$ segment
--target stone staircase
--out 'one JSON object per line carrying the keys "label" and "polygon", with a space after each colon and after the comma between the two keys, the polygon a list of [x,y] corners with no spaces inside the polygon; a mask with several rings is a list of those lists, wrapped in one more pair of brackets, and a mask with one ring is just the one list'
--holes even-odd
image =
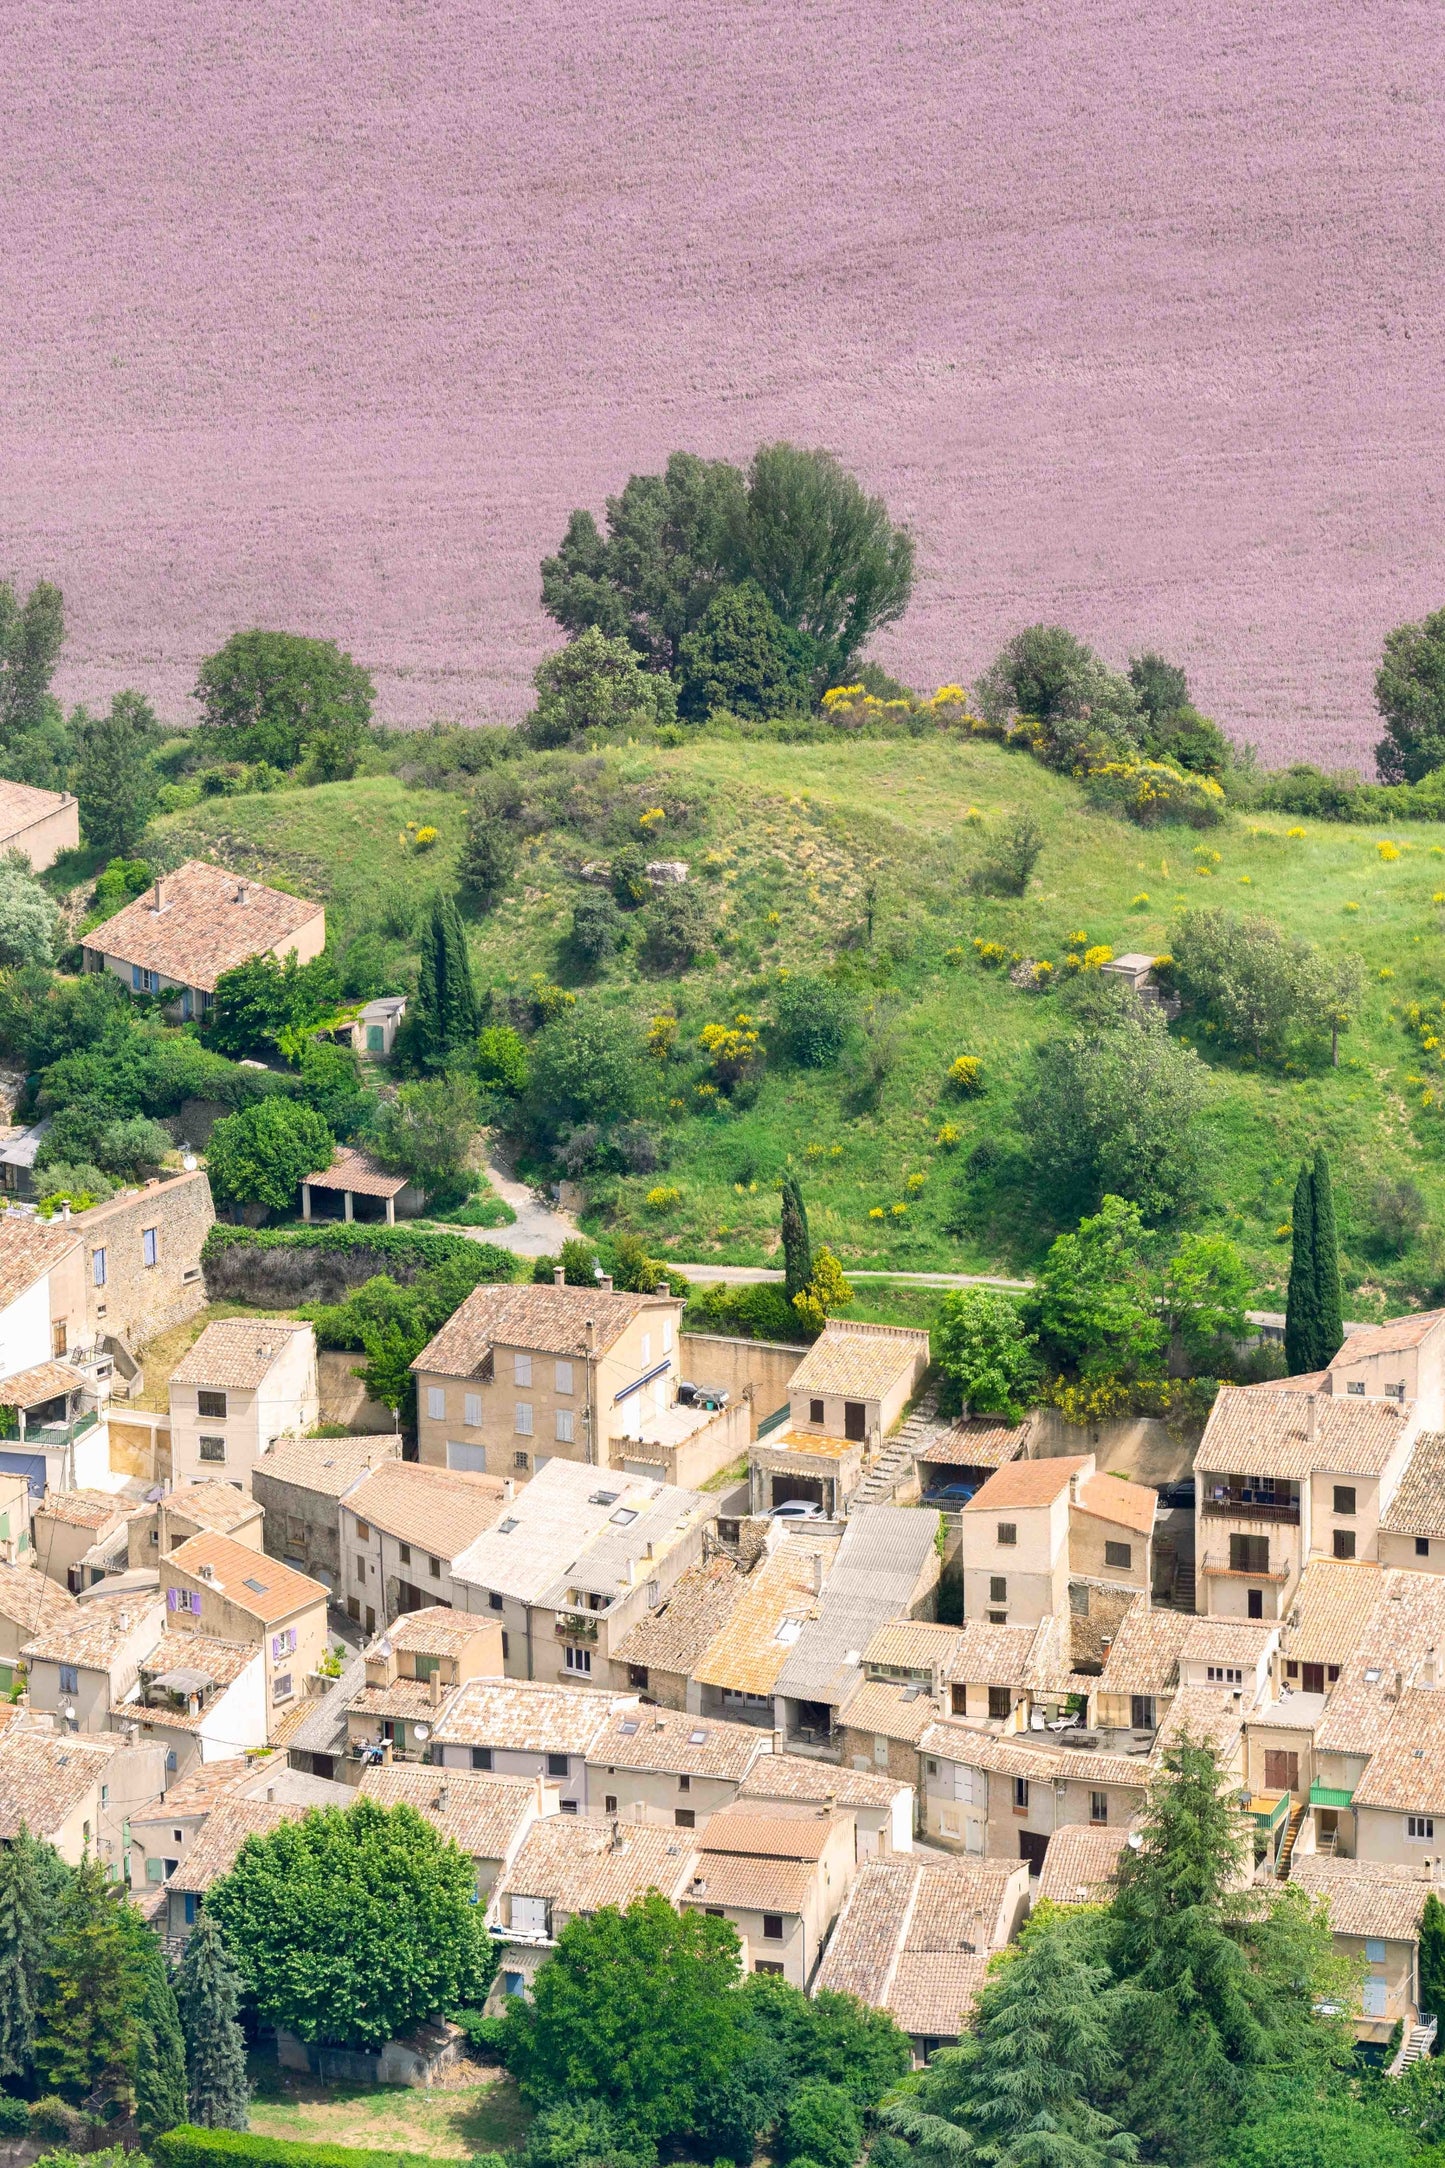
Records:
{"label": "stone staircase", "polygon": [[1438,2019],[1431,2017],[1406,2029],[1399,2048],[1387,2068],[1387,2076],[1398,2077],[1413,2064],[1431,2055],[1437,2031]]}
{"label": "stone staircase", "polygon": [[1308,1808],[1308,1801],[1306,1797],[1292,1812],[1284,1838],[1281,1845],[1276,1867],[1276,1876],[1280,1881],[1288,1878],[1293,1853],[1301,1825]]}
{"label": "stone staircase", "polygon": [[899,1487],[913,1476],[917,1451],[938,1429],[938,1399],[936,1387],[926,1387],[898,1432],[886,1441],[878,1458],[867,1471],[849,1501],[849,1512],[861,1506],[891,1503]]}

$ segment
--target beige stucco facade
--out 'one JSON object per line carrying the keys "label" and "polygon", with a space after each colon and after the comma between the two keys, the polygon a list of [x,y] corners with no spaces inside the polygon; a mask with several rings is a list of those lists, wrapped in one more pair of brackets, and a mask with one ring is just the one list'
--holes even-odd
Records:
{"label": "beige stucco facade", "polygon": [[319,1422],[320,1404],[315,1335],[309,1326],[278,1328],[275,1320],[255,1319],[258,1338],[272,1340],[275,1351],[262,1383],[255,1387],[235,1387],[219,1376],[215,1382],[170,1382],[171,1467],[176,1485],[217,1480],[235,1483],[249,1493],[251,1473],[256,1462],[284,1435],[307,1432]]}
{"label": "beige stucco facade", "polygon": [[72,794],[53,792],[4,780],[0,785],[0,851],[23,853],[37,874],[51,866],[61,852],[79,847],[79,804]]}
{"label": "beige stucco facade", "polygon": [[[810,1867],[800,1904],[769,1911],[764,1905],[709,1904],[705,1888],[684,1896],[683,1907],[727,1919],[740,1937],[743,1970],[776,1972],[802,1991],[807,1988],[817,1968],[823,1946],[857,1870],[857,1847],[852,1815],[838,1815],[817,1862]],[[708,1871],[708,1854],[701,1854],[697,1872],[705,1885]],[[763,1882],[771,1862],[761,1858],[757,1863],[758,1879]]]}
{"label": "beige stucco facade", "polygon": [[1067,1485],[1048,1503],[1036,1506],[1014,1505],[977,1513],[966,1510],[960,1515],[965,1617],[1014,1625],[1033,1624],[1047,1615],[1066,1615],[1069,1571],[1069,1495]]}
{"label": "beige stucco facade", "polygon": [[[169,1630],[198,1632],[221,1640],[258,1644],[264,1650],[267,1737],[271,1736],[277,1714],[292,1707],[305,1692],[305,1677],[315,1671],[328,1646],[325,1590],[315,1583],[304,1584],[315,1592],[265,1618],[241,1600],[233,1600],[226,1587],[183,1565],[174,1554],[159,1561],[163,1597],[173,1589],[199,1599],[199,1608],[168,1604],[166,1623]],[[271,1561],[258,1559],[258,1578],[264,1578]],[[243,1559],[253,1555],[238,1545]]]}

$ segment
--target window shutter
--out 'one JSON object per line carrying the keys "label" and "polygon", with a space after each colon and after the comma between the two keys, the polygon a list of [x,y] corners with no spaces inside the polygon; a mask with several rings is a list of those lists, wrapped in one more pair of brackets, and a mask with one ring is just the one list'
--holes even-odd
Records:
{"label": "window shutter", "polygon": [[199,1591],[192,1591],[190,1597],[190,1607],[193,1614],[199,1617],[202,1607],[201,1595]]}
{"label": "window shutter", "polygon": [[176,1588],[169,1588],[166,1595],[166,1607],[169,1612],[174,1613],[177,1608],[177,1592]]}
{"label": "window shutter", "polygon": [[271,1636],[271,1652],[273,1661],[278,1660],[283,1652],[284,1636],[275,1635]]}

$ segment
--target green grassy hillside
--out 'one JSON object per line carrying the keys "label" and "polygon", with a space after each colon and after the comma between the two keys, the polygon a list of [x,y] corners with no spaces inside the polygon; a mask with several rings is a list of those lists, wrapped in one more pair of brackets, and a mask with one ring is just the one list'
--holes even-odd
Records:
{"label": "green grassy hillside", "polygon": [[[954,1230],[964,1161],[979,1138],[1004,1132],[1031,1046],[1056,1025],[1058,1001],[1021,992],[976,962],[976,936],[1060,965],[1071,933],[1122,951],[1167,951],[1176,913],[1203,902],[1265,913],[1316,943],[1357,947],[1370,970],[1365,1012],[1331,1071],[1327,1052],[1288,1074],[1198,1045],[1212,1072],[1208,1187],[1195,1216],[1230,1229],[1256,1262],[1264,1299],[1283,1288],[1289,1200],[1300,1151],[1322,1138],[1334,1156],[1352,1305],[1360,1313],[1423,1297],[1445,1272],[1430,1229],[1397,1259],[1371,1249],[1367,1195],[1381,1176],[1410,1176],[1426,1195],[1433,1228],[1445,1229],[1445,1114],[1422,1105],[1421,1056],[1399,1018],[1402,1004],[1444,992],[1445,849],[1429,826],[1395,833],[1392,857],[1374,831],[1267,815],[1235,819],[1202,837],[1186,829],[1141,830],[1090,810],[1075,783],[986,741],[858,741],[796,746],[701,737],[678,749],[616,748],[601,756],[592,787],[630,819],[651,803],[667,814],[644,830],[650,855],[686,857],[716,916],[717,947],[677,980],[649,978],[627,950],[587,995],[645,1020],[668,1006],[679,1016],[679,1054],[660,1096],[666,1175],[605,1182],[604,1205],[673,1256],[766,1262],[776,1244],[775,1176],[790,1157],[802,1170],[815,1232],[848,1262],[900,1268],[1021,1269],[1039,1255],[1048,1227],[990,1243]],[[423,899],[453,866],[465,812],[461,798],[376,777],[304,791],[218,801],[160,823],[174,847],[204,848],[327,898],[334,939],[372,932],[403,965]],[[697,1032],[742,1010],[765,1020],[781,972],[842,962],[864,1005],[892,1024],[897,1055],[873,1106],[861,1103],[849,1075],[769,1071],[750,1109],[699,1111]],[[606,846],[554,826],[526,839],[509,898],[472,932],[480,979],[520,987],[536,972],[571,985],[564,944],[580,866]],[[1026,808],[1045,826],[1047,845],[1025,900],[975,898],[966,875],[997,825]],[[959,1053],[983,1060],[987,1090],[975,1101],[949,1098],[944,1073]],[[672,1210],[649,1213],[644,1193],[660,1180],[681,1192]],[[871,947],[859,935],[870,888],[876,897]],[[439,830],[428,851],[406,839],[424,824]],[[935,1141],[945,1120],[961,1132],[952,1151]]]}

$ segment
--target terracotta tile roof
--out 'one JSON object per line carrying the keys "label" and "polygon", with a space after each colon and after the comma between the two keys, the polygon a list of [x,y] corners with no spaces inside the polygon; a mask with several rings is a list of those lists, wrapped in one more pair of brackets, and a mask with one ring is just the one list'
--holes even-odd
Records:
{"label": "terracotta tile roof", "polygon": [[284,1823],[302,1819],[308,1809],[299,1803],[243,1799],[227,1796],[217,1802],[189,1848],[187,1855],[170,1877],[168,1887],[185,1893],[202,1894],[230,1871],[243,1844],[252,1836],[264,1837]]}
{"label": "terracotta tile roof", "polygon": [[255,1500],[228,1483],[203,1481],[182,1485],[168,1493],[163,1500],[166,1511],[197,1522],[200,1527],[227,1534],[261,1516],[262,1509]]}
{"label": "terracotta tile roof", "polygon": [[[189,1538],[161,1561],[162,1586],[170,1586],[173,1573],[224,1595],[227,1601],[269,1625],[317,1602],[325,1604],[328,1594],[322,1585],[281,1562],[218,1533],[206,1531]],[[206,1566],[212,1570],[209,1580],[201,1571]]]}
{"label": "terracotta tile roof", "polygon": [[51,791],[5,778],[0,778],[0,843],[6,842],[19,832],[74,802],[69,793]]}
{"label": "terracotta tile roof", "polygon": [[1119,1857],[1130,1832],[1121,1825],[1103,1829],[1071,1824],[1056,1829],[1049,1843],[1040,1877],[1035,1902],[1049,1901],[1058,1904],[1102,1904],[1111,1900]]}
{"label": "terracotta tile roof", "polygon": [[16,1836],[23,1822],[33,1834],[50,1840],[96,1784],[106,1780],[112,1757],[124,1744],[118,1735],[104,1739],[20,1729],[12,1723],[0,1736],[0,1842]]}
{"label": "terracotta tile roof", "polygon": [[1282,1629],[1277,1622],[1197,1617],[1192,1621],[1181,1651],[1183,1661],[1243,1666],[1246,1670],[1255,1667]]}
{"label": "terracotta tile roof", "polygon": [[1353,1367],[1366,1358],[1418,1348],[1437,1327],[1445,1323],[1445,1311],[1438,1310],[1399,1317],[1380,1326],[1349,1334],[1328,1367],[1331,1372]]}
{"label": "terracotta tile roof", "polygon": [[882,1626],[871,1636],[862,1653],[865,1671],[886,1674],[892,1672],[918,1673],[929,1679],[935,1667],[940,1667],[944,1676],[948,1676],[948,1666],[961,1647],[965,1637],[964,1628],[908,1619],[897,1619]]}
{"label": "terracotta tile roof", "polygon": [[755,1442],[753,1449],[754,1458],[787,1455],[837,1461],[852,1456],[862,1456],[863,1443],[827,1434],[787,1427],[771,1433]]}
{"label": "terracotta tile roof", "polygon": [[586,1323],[595,1322],[598,1351],[606,1351],[638,1317],[655,1308],[660,1320],[678,1314],[672,1299],[575,1287],[501,1285],[477,1287],[415,1359],[413,1371],[465,1377],[474,1376],[487,1354],[496,1346],[522,1348],[579,1360],[587,1356]]}
{"label": "terracotta tile roof", "polygon": [[87,1382],[83,1375],[68,1364],[56,1361],[48,1361],[9,1375],[0,1382],[0,1405],[29,1408],[84,1387]]}
{"label": "terracotta tile roof", "polygon": [[501,1477],[387,1459],[367,1474],[344,1498],[345,1510],[397,1539],[449,1561],[459,1556],[476,1538],[495,1525],[509,1499]]}
{"label": "terracotta tile roof", "polygon": [[564,1914],[592,1912],[610,1904],[622,1908],[652,1887],[675,1902],[690,1878],[695,1855],[691,1841],[681,1832],[635,1824],[558,1815],[539,1819],[528,1832],[512,1865],[499,1882],[498,1892],[549,1899]]}
{"label": "terracotta tile roof", "polygon": [[163,1799],[130,1811],[132,1825],[139,1827],[208,1814],[217,1802],[251,1773],[251,1765],[244,1756],[234,1756],[217,1761],[198,1765],[167,1791]]}
{"label": "terracotta tile roof", "polygon": [[1097,1686],[1104,1693],[1162,1696],[1178,1686],[1180,1655],[1198,1619],[1193,1615],[1162,1608],[1152,1609],[1146,1596],[1136,1595],[1119,1622]]}
{"label": "terracotta tile roof", "polygon": [[1445,1537],[1445,1432],[1424,1432],[1417,1438],[1398,1487],[1379,1519],[1381,1533]]}
{"label": "terracotta tile roof", "polygon": [[257,1643],[230,1641],[207,1635],[164,1631],[153,1648],[142,1661],[139,1668],[148,1679],[161,1679],[172,1673],[201,1672],[218,1688],[229,1686],[256,1660],[259,1652]]}
{"label": "terracotta tile roof", "polygon": [[43,1626],[22,1652],[27,1659],[69,1664],[88,1669],[109,1670],[124,1645],[136,1638],[160,1640],[165,1613],[154,1594],[147,1598],[131,1595],[97,1597],[77,1606],[74,1611]]}
{"label": "terracotta tile roof", "polygon": [[524,1824],[537,1808],[537,1788],[531,1780],[395,1763],[363,1768],[358,1792],[383,1806],[410,1805],[470,1858],[500,1861],[506,1857]]}
{"label": "terracotta tile roof", "polygon": [[1008,1933],[1002,1914],[1019,1874],[1018,1862],[929,1860],[917,1857],[865,1863],[847,1895],[812,1990],[845,1993],[888,2013],[911,2036],[953,2039],[961,2033],[983,1979],[990,1952]]}
{"label": "terracotta tile roof", "polygon": [[598,1691],[501,1680],[471,1680],[458,1689],[433,1733],[438,1744],[481,1746],[540,1754],[555,1752],[586,1756],[611,1715],[620,1705],[637,1709],[636,1696],[614,1696]]}
{"label": "terracotta tile roof", "polygon": [[449,1708],[452,1696],[461,1690],[454,1688],[442,1688],[440,1701],[433,1702],[430,1681],[399,1677],[387,1685],[362,1685],[346,1704],[347,1714],[372,1719],[407,1719],[424,1721],[436,1728]]}
{"label": "terracotta tile roof", "polygon": [[728,1620],[698,1660],[693,1676],[697,1683],[735,1691],[770,1694],[806,1622],[816,1615],[820,1596],[815,1584],[815,1560],[819,1560],[824,1579],[834,1562],[841,1538],[821,1535],[810,1539],[786,1538],[773,1553],[753,1568],[744,1594]]}
{"label": "terracotta tile roof", "polygon": [[1038,1508],[1049,1505],[1069,1489],[1073,1477],[1089,1467],[1089,1457],[1075,1456],[1011,1462],[998,1469],[962,1508],[965,1514],[989,1513],[1010,1509]]}
{"label": "terracotta tile roof", "polygon": [[[1315,1471],[1377,1475],[1382,1472],[1413,1418],[1411,1409],[1383,1400],[1294,1392],[1277,1387],[1269,1391],[1225,1386],[1219,1392],[1196,1457],[1196,1472],[1201,1483],[1211,1474],[1259,1474],[1301,1481]],[[1312,1441],[1308,1434],[1312,1410],[1317,1431]]]}
{"label": "terracotta tile roof", "polygon": [[385,1636],[394,1650],[406,1650],[424,1654],[459,1656],[478,1635],[491,1633],[494,1623],[485,1618],[439,1605],[400,1615],[385,1628]]}
{"label": "terracotta tile roof", "polygon": [[1075,1502],[1077,1510],[1117,1525],[1125,1526],[1145,1536],[1153,1532],[1158,1506],[1158,1494],[1154,1489],[1104,1473],[1098,1473],[1081,1482]]}
{"label": "terracotta tile roof", "polygon": [[1405,1687],[1354,1791],[1354,1807],[1372,1807],[1404,1812],[1445,1813],[1445,1691]]}
{"label": "terracotta tile roof", "polygon": [[926,1731],[920,1745],[925,1755],[993,1773],[1043,1782],[1062,1776],[1081,1782],[1130,1787],[1145,1791],[1152,1773],[1144,1758],[1096,1751],[1074,1750],[1034,1741],[1029,1732],[1003,1735],[985,1732],[955,1720],[941,1719]]}
{"label": "terracotta tile roof", "polygon": [[1395,1691],[1397,1677],[1407,1688],[1429,1649],[1445,1649],[1445,1577],[1390,1569],[1383,1574],[1380,1598],[1356,1645],[1343,1666],[1341,1679],[1331,1690],[1315,1736],[1318,1751],[1369,1755],[1391,1727],[1396,1706]]}
{"label": "terracotta tile roof", "polygon": [[751,1802],[735,1802],[712,1814],[703,1837],[703,1848],[707,1853],[811,1861],[820,1859],[835,1828],[836,1818],[822,1813],[799,1816],[770,1812]]}
{"label": "terracotta tile roof", "polygon": [[0,1615],[32,1633],[48,1628],[80,1608],[75,1597],[36,1568],[0,1564]]}
{"label": "terracotta tile roof", "polygon": [[244,1390],[259,1388],[295,1334],[311,1335],[312,1328],[307,1324],[265,1316],[214,1321],[207,1326],[171,1374],[171,1384]]}
{"label": "terracotta tile roof", "polygon": [[221,973],[290,942],[322,912],[320,903],[296,897],[194,859],[163,878],[163,909],[156,910],[154,887],[95,930],[85,944],[100,953],[149,968],[176,982],[212,992]]}
{"label": "terracotta tile roof", "polygon": [[928,1358],[928,1335],[905,1328],[869,1328],[865,1326],[829,1323],[789,1380],[789,1395],[830,1395],[863,1400],[882,1398],[904,1375],[911,1375],[921,1356],[925,1364]]}
{"label": "terracotta tile roof", "polygon": [[695,1872],[685,1892],[687,1902],[698,1905],[791,1913],[800,1913],[818,1876],[818,1861],[760,1853],[704,1849],[698,1853]]}
{"label": "terracotta tile roof", "polygon": [[916,1448],[915,1458],[931,1465],[999,1468],[1020,1458],[1033,1426],[1031,1417],[1016,1426],[976,1419],[940,1427]]}
{"label": "terracotta tile roof", "polygon": [[1415,1943],[1425,1899],[1433,1891],[1441,1894],[1430,1867],[1326,1857],[1318,1854],[1304,1854],[1292,1863],[1290,1881],[1313,1899],[1327,1902],[1332,1931],[1336,1934]]}
{"label": "terracotta tile roof", "polygon": [[611,1768],[672,1772],[738,1781],[745,1776],[759,1755],[771,1748],[770,1735],[757,1727],[657,1708],[638,1708],[617,1710],[594,1739],[588,1751],[589,1764]]}
{"label": "terracotta tile roof", "polygon": [[1194,1742],[1209,1741],[1223,1758],[1232,1755],[1242,1736],[1245,1720],[1252,1712],[1216,1685],[1178,1690],[1156,1731],[1149,1758],[1156,1763],[1187,1734]]}
{"label": "terracotta tile roof", "polygon": [[739,1788],[738,1799],[756,1802],[801,1801],[823,1806],[831,1799],[839,1809],[888,1808],[912,1787],[883,1775],[815,1761],[801,1756],[773,1753],[760,1756]]}
{"label": "terracotta tile roof", "polygon": [[100,1532],[145,1510],[143,1504],[115,1493],[81,1489],[69,1491],[48,1491],[36,1510],[37,1514],[66,1526]]}
{"label": "terracotta tile roof", "polygon": [[0,1216],[0,1310],[9,1306],[23,1292],[62,1261],[82,1241],[74,1222],[47,1222],[8,1211]]}
{"label": "terracotta tile roof", "polygon": [[1289,1660],[1343,1665],[1356,1647],[1369,1622],[1383,1590],[1382,1569],[1375,1561],[1316,1559],[1306,1564],[1281,1639],[1280,1655]]}
{"label": "terracotta tile roof", "polygon": [[940,1705],[924,1690],[890,1682],[864,1680],[844,1704],[840,1719],[845,1728],[863,1735],[870,1734],[916,1745],[926,1730],[942,1714]]}
{"label": "terracotta tile roof", "polygon": [[1002,1627],[969,1619],[962,1630],[960,1644],[946,1675],[948,1682],[984,1685],[1017,1685],[1024,1682],[1039,1638],[1039,1626]]}
{"label": "terracotta tile roof", "polygon": [[335,1191],[345,1191],[384,1199],[394,1197],[407,1187],[409,1176],[388,1171],[370,1153],[352,1146],[338,1146],[328,1166],[302,1178],[309,1187]]}
{"label": "terracotta tile roof", "polygon": [[690,1676],[706,1648],[722,1630],[749,1584],[734,1560],[721,1555],[689,1570],[675,1583],[661,1606],[640,1620],[613,1650],[613,1664],[637,1665]]}
{"label": "terracotta tile roof", "polygon": [[255,1470],[271,1481],[288,1483],[326,1496],[339,1497],[364,1473],[386,1460],[401,1461],[401,1438],[398,1434],[320,1439],[284,1437],[257,1461]]}

